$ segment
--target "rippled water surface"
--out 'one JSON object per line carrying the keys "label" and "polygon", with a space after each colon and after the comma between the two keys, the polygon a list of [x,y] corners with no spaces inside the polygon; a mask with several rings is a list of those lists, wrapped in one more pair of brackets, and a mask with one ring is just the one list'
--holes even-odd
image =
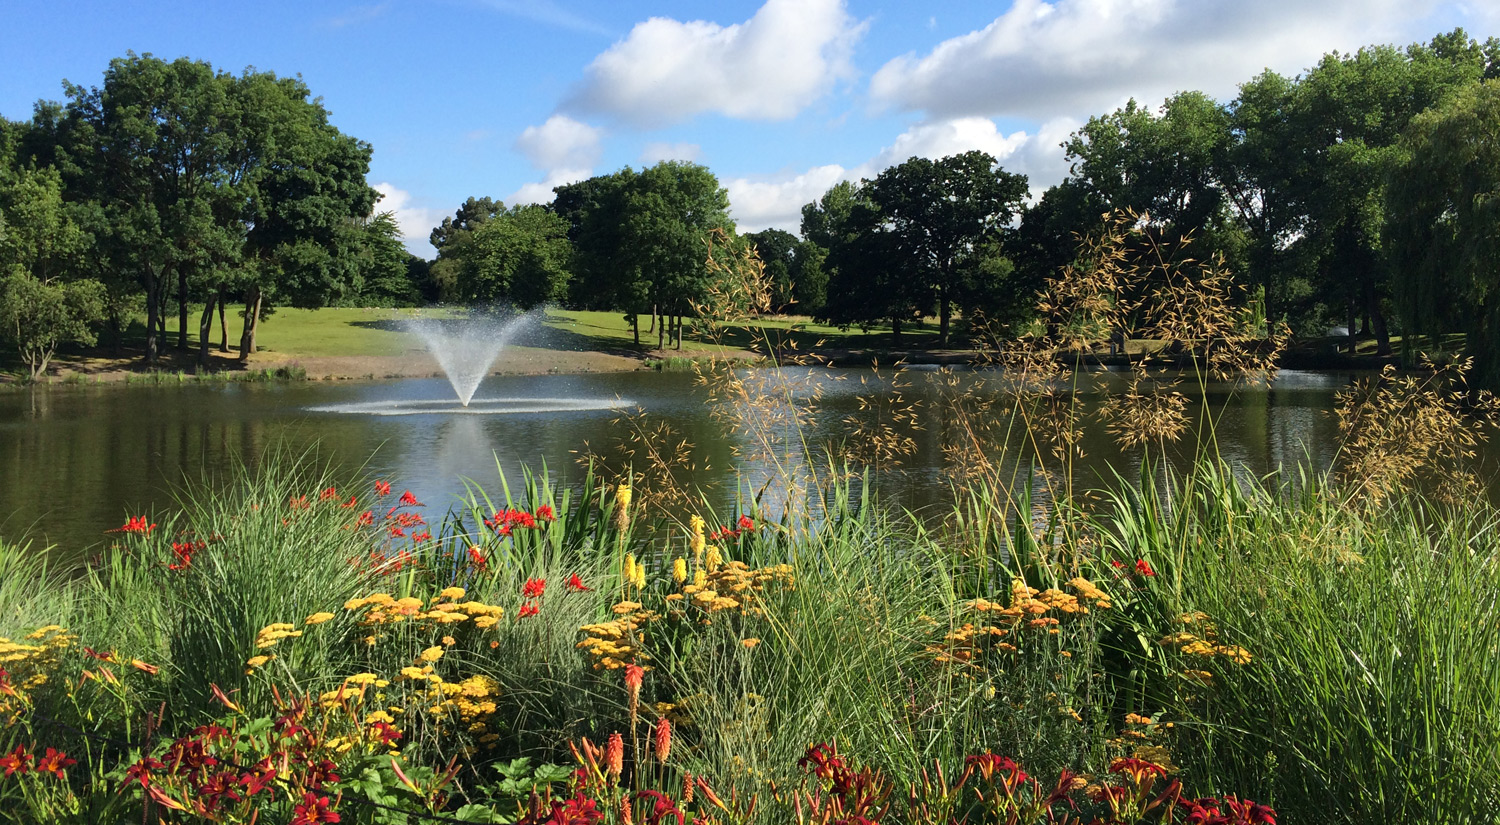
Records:
{"label": "rippled water surface", "polygon": [[[159,386],[53,387],[0,394],[0,483],[5,491],[0,536],[33,538],[69,554],[96,544],[128,515],[169,508],[184,486],[209,483],[239,461],[254,465],[270,448],[316,449],[318,457],[352,473],[362,469],[413,491],[437,515],[459,500],[465,478],[498,489],[500,471],[518,478],[523,464],[574,480],[581,476],[576,454],[586,446],[609,455],[627,432],[621,412],[639,407],[648,423],[664,421],[693,445],[702,481],[727,499],[735,489],[759,489],[771,474],[767,461],[740,458],[752,445],[748,435],[714,415],[710,393],[691,374],[643,372],[575,376],[490,377],[467,409],[456,405],[450,386],[440,378],[371,383],[308,383]],[[955,440],[959,423],[941,401],[939,372],[910,368],[900,372],[793,370],[767,383],[793,398],[812,399],[813,419],[796,437],[784,437],[777,460],[804,460],[804,445],[836,444],[851,419],[869,418],[897,393],[906,407],[915,402],[920,429],[895,428],[913,439],[914,453],[878,481],[884,500],[912,508],[930,505],[950,495],[953,474],[945,471],[942,446]],[[1305,458],[1324,465],[1333,449],[1334,425],[1328,411],[1348,375],[1284,372],[1270,388],[1182,387],[1199,411],[1205,401],[1218,417],[1217,450],[1241,472],[1260,475]],[[1079,475],[1084,482],[1138,472],[1140,455],[1118,449],[1102,426],[1088,423]],[[1118,375],[1085,375],[1077,386],[1079,402],[1089,409],[1121,384]],[[993,374],[960,373],[959,388],[984,397],[1000,392]],[[1010,459],[1024,454],[1025,432],[1012,430]],[[1179,462],[1193,452],[1190,438],[1172,451]]]}

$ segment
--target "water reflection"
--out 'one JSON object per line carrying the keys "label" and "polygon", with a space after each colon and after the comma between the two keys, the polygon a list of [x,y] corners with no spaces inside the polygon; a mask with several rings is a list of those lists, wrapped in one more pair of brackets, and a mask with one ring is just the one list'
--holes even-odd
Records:
{"label": "water reflection", "polygon": [[[713,416],[709,392],[689,374],[645,372],[573,376],[502,377],[489,379],[474,403],[506,414],[454,415],[424,405],[451,404],[452,390],[440,378],[368,383],[229,384],[212,386],[49,387],[0,395],[0,481],[7,493],[0,533],[10,539],[28,534],[73,553],[92,545],[131,514],[173,506],[173,491],[189,485],[218,483],[227,467],[255,464],[270,449],[310,450],[343,471],[367,470],[415,493],[436,516],[460,500],[465,477],[498,494],[501,471],[515,484],[524,465],[573,482],[582,477],[577,450],[616,453],[627,434],[614,407],[638,405],[648,420],[666,422],[691,446],[700,474],[687,480],[712,487],[712,500],[727,504],[737,491],[763,494],[762,504],[773,512],[801,503],[796,490],[777,485],[784,468],[802,468],[861,446],[848,438],[850,423],[875,414],[896,390],[919,409],[918,428],[907,428],[915,453],[882,467],[878,484],[884,500],[914,509],[945,501],[958,478],[944,461],[943,446],[960,436],[963,423],[942,401],[945,391],[1000,397],[1005,391],[998,374],[978,372],[950,376],[926,371],[792,370],[758,373],[766,403],[757,409],[723,409],[739,415]],[[1212,411],[1216,441],[1201,445],[1192,434],[1164,451],[1169,462],[1182,467],[1200,447],[1211,447],[1245,475],[1260,476],[1301,460],[1326,467],[1334,445],[1333,397],[1350,376],[1287,371],[1271,386],[1232,392],[1228,385],[1182,386],[1193,416]],[[1141,450],[1122,450],[1100,424],[1085,425],[1077,481],[1084,487],[1139,473]],[[1019,422],[997,422],[1010,432],[992,454],[1004,476],[1024,469],[1030,438]],[[1126,380],[1115,373],[1079,375],[1075,398],[1089,410]],[[407,415],[348,414],[359,409],[402,409]],[[993,415],[1009,414],[1002,398]],[[564,403],[537,404],[533,399],[561,399]]]}

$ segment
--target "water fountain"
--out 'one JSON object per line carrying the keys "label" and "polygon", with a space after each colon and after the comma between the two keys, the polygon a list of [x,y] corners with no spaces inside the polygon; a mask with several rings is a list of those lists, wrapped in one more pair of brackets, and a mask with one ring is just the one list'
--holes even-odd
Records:
{"label": "water fountain", "polygon": [[501,318],[478,316],[462,319],[419,318],[404,321],[404,328],[421,339],[442,370],[456,396],[458,404],[446,399],[419,400],[407,399],[349,403],[312,407],[311,411],[393,416],[402,415],[449,414],[485,415],[610,410],[632,405],[621,399],[571,398],[528,398],[474,399],[477,390],[509,342],[519,334],[537,326],[543,310]]}

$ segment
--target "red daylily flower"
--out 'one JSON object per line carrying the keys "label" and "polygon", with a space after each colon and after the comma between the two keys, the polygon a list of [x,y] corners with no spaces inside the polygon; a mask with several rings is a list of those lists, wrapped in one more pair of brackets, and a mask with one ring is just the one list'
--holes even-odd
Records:
{"label": "red daylily flower", "polygon": [[319,797],[310,792],[305,792],[301,803],[295,806],[293,817],[290,821],[290,825],[319,825],[323,823],[335,823],[341,820],[340,815],[331,809],[332,800],[328,797]]}
{"label": "red daylily flower", "polygon": [[8,777],[14,774],[19,774],[23,775],[29,771],[33,756],[25,750],[25,746],[18,744],[10,753],[0,757],[0,768],[4,768],[4,775]]}
{"label": "red daylily flower", "polygon": [[35,770],[39,773],[50,773],[60,779],[64,778],[64,770],[68,767],[76,764],[76,760],[70,758],[64,753],[48,746],[45,755],[38,759]]}

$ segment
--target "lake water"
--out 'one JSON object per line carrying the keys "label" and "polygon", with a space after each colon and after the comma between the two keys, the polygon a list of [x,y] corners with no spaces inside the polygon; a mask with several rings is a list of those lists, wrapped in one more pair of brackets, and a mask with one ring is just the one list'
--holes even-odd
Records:
{"label": "lake water", "polygon": [[[253,465],[273,447],[307,450],[351,473],[361,468],[419,496],[432,516],[458,502],[466,478],[498,491],[500,471],[516,481],[525,465],[575,482],[583,475],[576,458],[585,447],[616,458],[631,426],[614,405],[640,409],[647,427],[665,423],[690,443],[697,468],[691,480],[709,486],[727,507],[737,489],[758,489],[772,473],[756,438],[713,413],[724,408],[691,374],[642,372],[568,376],[489,377],[479,389],[471,415],[436,412],[426,403],[452,400],[452,389],[440,379],[361,383],[312,382],[167,386],[48,387],[0,394],[1,535],[55,545],[60,556],[80,555],[132,515],[168,509],[184,487],[204,483],[240,461]],[[837,444],[855,419],[871,424],[899,409],[915,408],[916,429],[898,415],[889,432],[910,440],[911,453],[882,472],[878,486],[884,502],[918,509],[947,499],[954,478],[942,451],[959,426],[944,403],[946,378],[939,372],[914,368],[900,371],[790,369],[781,374],[760,373],[789,397],[808,401],[813,420],[791,429],[775,403],[764,405],[781,440],[779,460],[795,461],[826,444]],[[1286,371],[1268,388],[1182,387],[1197,412],[1206,404],[1218,414],[1217,451],[1241,472],[1259,475],[1307,458],[1326,466],[1335,445],[1332,399],[1352,376]],[[1138,471],[1141,455],[1117,447],[1101,425],[1087,424],[1078,476],[1085,485],[1118,472],[1128,478]],[[1087,408],[1121,385],[1116,374],[1081,375],[1078,398]],[[976,399],[999,394],[995,374],[959,372],[953,379]],[[1025,454],[1026,434],[1018,429],[1010,433],[1012,459]],[[1193,453],[1190,437],[1169,451],[1177,462]]]}

